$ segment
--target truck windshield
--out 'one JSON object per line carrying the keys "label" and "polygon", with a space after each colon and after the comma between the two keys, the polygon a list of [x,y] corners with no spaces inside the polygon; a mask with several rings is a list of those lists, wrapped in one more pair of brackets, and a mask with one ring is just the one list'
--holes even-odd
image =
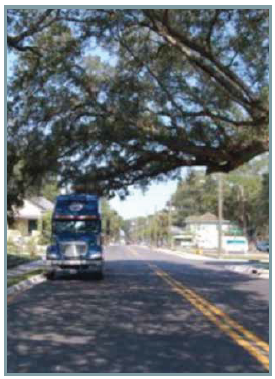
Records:
{"label": "truck windshield", "polygon": [[100,221],[98,220],[61,220],[59,221],[54,221],[53,224],[53,229],[54,233],[58,234],[63,233],[96,233],[100,232]]}

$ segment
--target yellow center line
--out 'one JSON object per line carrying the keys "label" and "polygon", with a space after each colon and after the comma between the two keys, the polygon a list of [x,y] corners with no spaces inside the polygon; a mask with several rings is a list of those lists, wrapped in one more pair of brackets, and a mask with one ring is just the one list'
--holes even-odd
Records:
{"label": "yellow center line", "polygon": [[[258,337],[253,333],[247,330],[236,322],[220,309],[215,306],[199,295],[193,290],[192,290],[181,284],[181,283],[170,277],[170,279],[170,280],[174,282],[172,283],[177,286],[194,298],[205,306],[209,308],[214,313],[218,316],[222,318],[230,325],[241,333],[243,333],[248,339],[253,340],[253,341],[257,346],[261,348],[267,353],[269,353],[269,345]],[[164,275],[169,276],[168,274],[162,271],[163,276]]]}
{"label": "yellow center line", "polygon": [[[220,309],[212,304],[189,288],[183,285],[157,266],[147,262],[147,265],[160,277],[171,286],[173,290],[179,294],[187,300],[197,309],[203,314],[221,330],[233,339],[236,343],[247,351],[259,361],[263,365],[266,370],[269,370],[269,358],[265,355],[269,353],[269,345],[254,334],[246,329],[231,318]],[[139,254],[131,250],[131,251],[135,256],[140,257]]]}
{"label": "yellow center line", "polygon": [[256,341],[244,339],[242,335],[237,333],[232,327],[232,326],[227,323],[225,319],[221,319],[216,316],[212,309],[206,306],[202,302],[198,302],[198,297],[192,296],[181,288],[175,284],[173,278],[171,281],[167,274],[163,275],[163,272],[155,270],[156,274],[163,278],[174,290],[176,292],[183,296],[186,299],[196,308],[225,333],[231,337],[235,342],[246,350],[252,355],[259,361],[260,361],[267,370],[269,369],[269,359],[259,351],[259,349],[252,345],[251,342],[253,343]]}

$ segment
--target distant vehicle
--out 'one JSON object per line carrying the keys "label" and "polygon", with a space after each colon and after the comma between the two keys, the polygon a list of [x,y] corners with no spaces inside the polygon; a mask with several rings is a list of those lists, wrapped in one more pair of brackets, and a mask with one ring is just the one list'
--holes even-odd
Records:
{"label": "distant vehicle", "polygon": [[256,245],[257,249],[258,250],[264,252],[269,252],[269,241],[257,241]]}
{"label": "distant vehicle", "polygon": [[103,266],[104,262],[103,258],[101,228],[101,217],[99,207],[99,199],[97,196],[85,194],[73,194],[69,195],[61,195],[57,197],[52,218],[52,244],[47,248],[46,259],[48,271],[47,277],[52,280],[57,270],[68,270],[72,272],[92,271],[97,279],[103,279]]}

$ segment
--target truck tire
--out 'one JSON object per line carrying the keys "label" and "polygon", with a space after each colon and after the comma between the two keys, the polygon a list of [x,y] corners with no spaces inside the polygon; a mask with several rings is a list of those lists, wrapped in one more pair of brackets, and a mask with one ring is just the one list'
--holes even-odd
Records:
{"label": "truck tire", "polygon": [[95,273],[94,274],[94,278],[97,280],[103,280],[104,279],[104,275],[103,271],[99,271]]}
{"label": "truck tire", "polygon": [[46,273],[46,278],[49,280],[54,280],[55,278],[55,271],[50,271]]}

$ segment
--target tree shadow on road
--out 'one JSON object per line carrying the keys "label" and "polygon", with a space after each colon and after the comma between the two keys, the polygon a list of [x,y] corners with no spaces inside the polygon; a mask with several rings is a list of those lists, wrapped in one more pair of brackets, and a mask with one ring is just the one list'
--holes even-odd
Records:
{"label": "tree shadow on road", "polygon": [[[265,372],[264,368],[242,348],[236,345],[189,303],[176,293],[142,261],[132,259],[120,261],[110,260],[106,266],[106,277],[104,281],[89,280],[76,277],[60,277],[56,280],[40,284],[16,298],[12,304],[8,306],[8,373],[228,373]],[[232,311],[238,322],[249,328],[249,324],[263,339],[268,339],[268,304],[248,291],[239,291],[237,287],[249,282],[250,278],[238,274],[226,272],[218,272],[204,266],[194,269],[193,265],[158,261],[158,266],[173,274],[174,278],[191,287],[206,298],[221,307],[228,306],[237,307],[237,311]]]}

